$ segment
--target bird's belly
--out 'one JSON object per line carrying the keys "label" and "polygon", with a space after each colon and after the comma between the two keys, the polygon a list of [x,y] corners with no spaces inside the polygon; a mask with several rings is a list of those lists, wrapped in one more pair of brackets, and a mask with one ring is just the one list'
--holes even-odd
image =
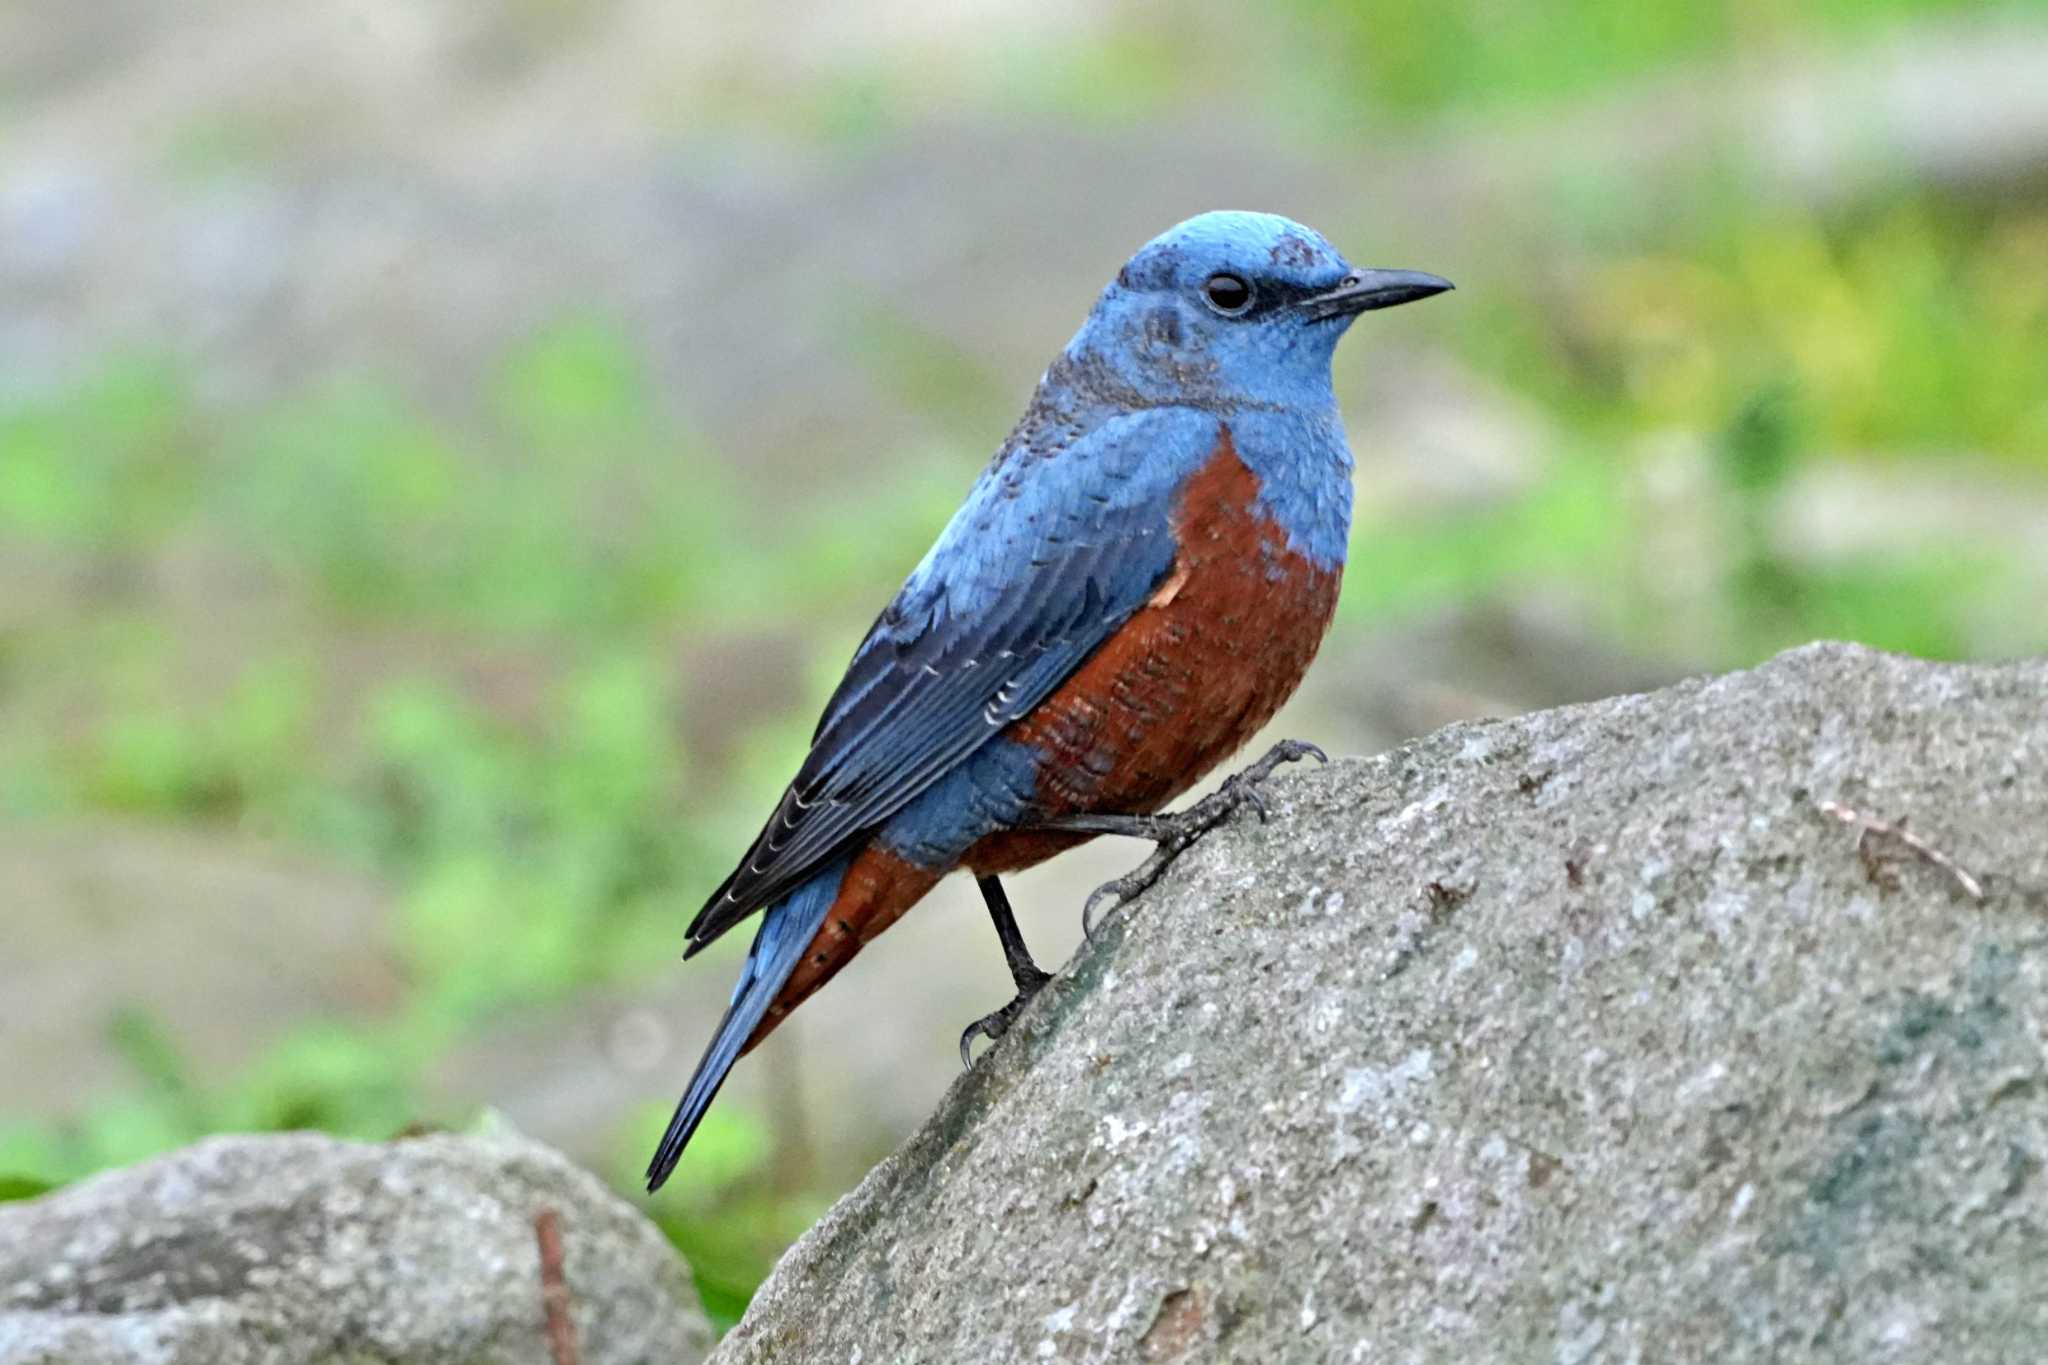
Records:
{"label": "bird's belly", "polygon": [[[1257,481],[1225,439],[1209,466],[1191,483],[1176,516],[1180,554],[1170,577],[1140,611],[1047,700],[1005,732],[1005,737],[1040,752],[1033,819],[1079,812],[1147,813],[1168,803],[1246,743],[1296,689],[1322,641],[1337,601],[1342,566],[1320,567],[1289,547],[1284,531],[1257,508]],[[978,876],[1019,869],[1074,846],[1078,837],[1023,831],[986,835],[962,859]]]}

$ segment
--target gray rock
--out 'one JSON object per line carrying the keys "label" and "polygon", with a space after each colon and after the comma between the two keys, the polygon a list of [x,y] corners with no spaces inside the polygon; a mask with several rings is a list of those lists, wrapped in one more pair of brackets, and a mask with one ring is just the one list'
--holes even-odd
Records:
{"label": "gray rock", "polygon": [[[1276,779],[1271,823],[1236,820],[1104,932],[914,1136],[787,1255],[714,1361],[1194,1360],[1293,1361],[2039,1361],[2048,1349],[2048,662],[1948,667],[1822,644],[1721,679],[1507,720],[1457,725],[1381,757]],[[1984,896],[1888,834],[1859,838],[1823,801],[1907,827],[1981,882]]]}
{"label": "gray rock", "polygon": [[478,1137],[435,1136],[371,1145],[308,1135],[221,1138],[21,1204],[0,1205],[0,1361],[7,1365],[357,1365],[548,1365],[535,1219],[545,1207],[558,1211],[571,1318],[585,1364],[701,1361],[712,1339],[683,1262],[652,1225],[590,1175],[544,1147],[508,1133]]}

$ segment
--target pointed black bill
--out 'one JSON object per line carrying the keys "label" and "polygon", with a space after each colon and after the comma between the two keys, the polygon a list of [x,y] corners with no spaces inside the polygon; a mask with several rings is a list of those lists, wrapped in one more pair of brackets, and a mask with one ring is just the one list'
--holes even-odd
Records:
{"label": "pointed black bill", "polygon": [[1301,306],[1310,317],[1318,320],[1351,315],[1412,302],[1454,289],[1450,281],[1424,272],[1400,270],[1364,269],[1355,272],[1335,289],[1304,300]]}

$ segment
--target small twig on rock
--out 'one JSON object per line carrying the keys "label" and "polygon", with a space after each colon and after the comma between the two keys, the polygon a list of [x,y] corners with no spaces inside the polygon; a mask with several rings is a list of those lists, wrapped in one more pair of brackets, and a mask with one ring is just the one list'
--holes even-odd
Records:
{"label": "small twig on rock", "polygon": [[546,1335],[554,1365],[581,1365],[570,1314],[570,1292],[564,1275],[560,1217],[556,1209],[547,1206],[536,1215],[534,1224],[539,1250],[541,1283]]}
{"label": "small twig on rock", "polygon": [[1856,850],[1875,880],[1878,876],[1878,862],[1867,842],[1873,834],[1895,839],[1926,861],[1946,871],[1972,901],[1982,903],[1985,894],[1979,881],[1949,856],[1906,828],[1904,818],[1894,822],[1883,821],[1830,800],[1818,803],[1819,811],[1858,830]]}

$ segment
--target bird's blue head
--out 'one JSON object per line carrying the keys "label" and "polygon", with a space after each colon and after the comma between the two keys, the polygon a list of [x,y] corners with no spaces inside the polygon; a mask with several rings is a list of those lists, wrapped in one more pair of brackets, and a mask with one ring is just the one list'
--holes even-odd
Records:
{"label": "bird's blue head", "polygon": [[1330,361],[1337,342],[1359,313],[1420,299],[1453,288],[1448,281],[1426,273],[1355,268],[1318,232],[1281,216],[1219,210],[1188,219],[1141,247],[1108,286],[1066,352],[1070,363],[1107,369],[1105,377],[1152,402],[1185,402],[1208,406],[1250,403],[1309,407],[1331,402]]}

